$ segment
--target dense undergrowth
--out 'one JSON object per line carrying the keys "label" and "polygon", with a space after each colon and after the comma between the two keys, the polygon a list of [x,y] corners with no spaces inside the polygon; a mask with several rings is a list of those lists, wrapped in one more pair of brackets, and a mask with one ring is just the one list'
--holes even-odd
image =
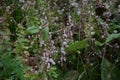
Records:
{"label": "dense undergrowth", "polygon": [[120,0],[0,0],[0,80],[119,80],[120,78],[120,13]]}

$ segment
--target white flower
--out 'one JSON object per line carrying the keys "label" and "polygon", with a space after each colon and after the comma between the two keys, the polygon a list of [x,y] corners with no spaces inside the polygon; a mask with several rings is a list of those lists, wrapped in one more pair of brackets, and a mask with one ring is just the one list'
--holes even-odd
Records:
{"label": "white flower", "polygon": [[50,67],[50,63],[47,63],[47,69],[51,68]]}
{"label": "white flower", "polygon": [[58,53],[58,50],[53,50],[54,53]]}
{"label": "white flower", "polygon": [[20,3],[24,3],[26,1],[23,0],[19,0]]}
{"label": "white flower", "polygon": [[116,59],[115,62],[118,63],[119,61],[120,60]]}
{"label": "white flower", "polygon": [[93,35],[96,33],[94,32],[89,33],[92,35]]}
{"label": "white flower", "polygon": [[118,8],[120,8],[120,5],[118,5]]}
{"label": "white flower", "polygon": [[92,11],[88,11],[88,14],[92,13],[90,12]]}
{"label": "white flower", "polygon": [[7,6],[6,9],[6,11],[9,11],[10,10],[10,6]]}
{"label": "white flower", "polygon": [[55,17],[55,20],[58,20],[59,18],[60,17]]}
{"label": "white flower", "polygon": [[45,43],[43,39],[41,42],[40,40],[40,45],[38,46],[42,47]]}
{"label": "white flower", "polygon": [[73,34],[73,32],[71,30],[70,33],[71,37]]}
{"label": "white flower", "polygon": [[61,47],[61,51],[64,51],[64,49],[65,48]]}
{"label": "white flower", "polygon": [[49,62],[49,58],[47,57],[45,62],[47,62],[45,63]]}
{"label": "white flower", "polygon": [[63,12],[64,10],[65,9],[60,10]]}
{"label": "white flower", "polygon": [[78,9],[77,14],[80,15],[81,13],[80,9],[79,11]]}
{"label": "white flower", "polygon": [[91,32],[94,28],[92,27],[90,27]]}
{"label": "white flower", "polygon": [[67,53],[65,51],[61,51],[61,53],[65,55]]}
{"label": "white flower", "polygon": [[28,5],[26,4],[24,4],[21,9],[23,10],[27,10],[26,9]]}
{"label": "white flower", "polygon": [[67,34],[63,34],[63,37],[67,37]]}
{"label": "white flower", "polygon": [[67,45],[67,42],[65,41],[63,41],[63,45]]}
{"label": "white flower", "polygon": [[64,57],[63,59],[63,56],[61,56],[60,61],[63,61]]}
{"label": "white flower", "polygon": [[54,65],[55,65],[55,61],[51,58],[50,57],[49,62]]}
{"label": "white flower", "polygon": [[93,11],[91,14],[92,15],[94,15]]}
{"label": "white flower", "polygon": [[74,2],[70,4],[73,5],[71,6],[78,7],[78,3]]}
{"label": "white flower", "polygon": [[66,58],[64,56],[64,60],[66,63]]}
{"label": "white flower", "polygon": [[115,30],[114,29],[114,33],[117,33],[119,31]]}
{"label": "white flower", "polygon": [[100,36],[103,38],[104,38],[104,35]]}

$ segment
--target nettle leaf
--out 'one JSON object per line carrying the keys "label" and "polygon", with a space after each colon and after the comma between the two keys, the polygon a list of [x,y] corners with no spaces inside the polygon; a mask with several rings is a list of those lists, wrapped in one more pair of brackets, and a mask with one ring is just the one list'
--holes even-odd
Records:
{"label": "nettle leaf", "polygon": [[107,60],[108,59],[103,58],[102,60],[101,67],[101,80],[119,80],[120,78],[120,70],[114,65]]}
{"label": "nettle leaf", "polygon": [[45,27],[42,31],[43,39],[46,41],[48,41],[49,33],[49,27]]}
{"label": "nettle leaf", "polygon": [[105,43],[109,42],[114,39],[119,38],[120,38],[120,33],[116,33],[118,34],[113,34],[109,35],[105,42]]}
{"label": "nettle leaf", "polygon": [[38,33],[39,32],[39,28],[36,26],[31,26],[33,27],[28,27],[25,32],[27,33],[25,34],[31,34]]}
{"label": "nettle leaf", "polygon": [[81,49],[85,48],[87,45],[87,41],[85,40],[81,40],[83,41],[77,41],[69,45],[70,46],[66,48],[66,51],[69,52],[74,52]]}

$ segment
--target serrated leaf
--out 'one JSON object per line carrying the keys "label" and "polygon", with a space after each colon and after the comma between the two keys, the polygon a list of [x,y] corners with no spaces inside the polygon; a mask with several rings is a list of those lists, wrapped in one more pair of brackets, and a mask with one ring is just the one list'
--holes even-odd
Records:
{"label": "serrated leaf", "polygon": [[25,32],[27,33],[25,34],[33,34],[39,32],[39,28],[35,26],[31,26],[33,27],[28,27]]}
{"label": "serrated leaf", "polygon": [[114,65],[107,60],[108,59],[103,58],[102,60],[101,67],[101,80],[119,80],[120,78],[120,70]]}

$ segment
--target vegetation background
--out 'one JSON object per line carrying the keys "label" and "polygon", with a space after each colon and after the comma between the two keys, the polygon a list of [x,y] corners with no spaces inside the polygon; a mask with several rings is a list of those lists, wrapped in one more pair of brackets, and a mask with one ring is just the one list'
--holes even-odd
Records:
{"label": "vegetation background", "polygon": [[120,0],[0,0],[0,80],[120,80]]}

